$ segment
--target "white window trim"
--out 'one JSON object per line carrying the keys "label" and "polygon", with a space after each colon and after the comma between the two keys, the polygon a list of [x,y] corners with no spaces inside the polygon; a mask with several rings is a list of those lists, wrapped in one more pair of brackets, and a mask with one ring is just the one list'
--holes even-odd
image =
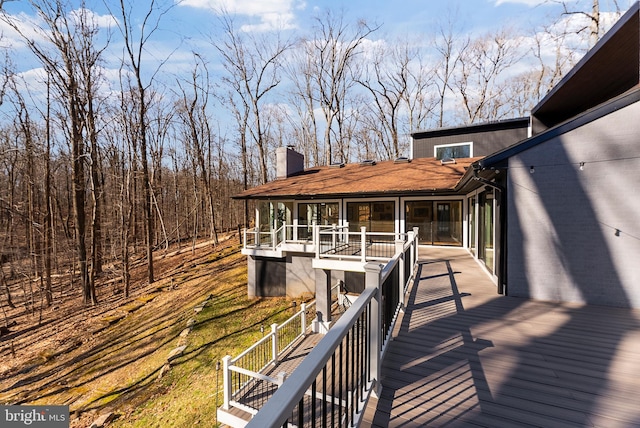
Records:
{"label": "white window trim", "polygon": [[470,156],[468,157],[473,157],[473,143],[474,142],[470,141],[469,142],[465,142],[448,144],[434,145],[434,149],[433,156],[437,158],[437,150],[440,148],[451,147],[462,146],[466,145],[470,146]]}

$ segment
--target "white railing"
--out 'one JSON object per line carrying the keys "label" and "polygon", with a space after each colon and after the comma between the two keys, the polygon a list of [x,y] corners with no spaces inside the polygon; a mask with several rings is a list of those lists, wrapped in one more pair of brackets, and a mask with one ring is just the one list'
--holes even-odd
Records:
{"label": "white railing", "polygon": [[398,251],[397,243],[401,242],[406,243],[415,238],[411,232],[403,233],[367,232],[366,228],[362,227],[359,232],[351,232],[348,225],[294,225],[283,225],[268,232],[260,232],[258,228],[244,229],[244,249],[275,250],[283,244],[310,244],[312,245],[299,250],[315,253],[315,259],[330,259],[352,261],[365,263],[371,261],[389,261]]}
{"label": "white railing", "polygon": [[[282,382],[283,378],[274,378],[260,373],[270,366],[274,366],[278,363],[280,356],[288,350],[300,339],[307,334],[307,330],[313,317],[312,317],[315,301],[308,304],[301,304],[301,309],[282,324],[273,324],[269,333],[246,350],[234,358],[226,355],[223,359],[223,407],[226,411],[232,406],[239,408],[250,413],[255,414],[257,410],[268,398]],[[256,402],[256,389],[260,390],[260,399]]]}
{"label": "white railing", "polygon": [[285,224],[279,228],[267,232],[263,232],[257,227],[243,230],[243,240],[245,248],[258,248],[275,250],[281,242],[286,241],[286,234],[287,228]]}
{"label": "white railing", "polygon": [[395,243],[408,241],[412,232],[402,233],[367,232],[365,227],[361,228],[360,232],[349,232],[347,227],[336,227],[331,229],[317,230],[314,242],[320,244],[315,246],[316,258],[334,259],[360,261],[364,263],[368,261],[389,261],[398,251]]}
{"label": "white railing", "polygon": [[[287,426],[342,426],[355,427],[359,426],[370,395],[374,390],[380,391],[380,373],[381,363],[397,318],[404,305],[406,284],[411,280],[417,261],[417,252],[412,249],[418,243],[413,232],[414,238],[384,267],[376,263],[367,263],[365,267],[365,290],[355,301],[295,370],[279,387],[246,426],[252,428]],[[412,272],[408,275],[405,271],[409,266]]]}
{"label": "white railing", "polygon": [[245,248],[274,250],[283,243],[306,243],[313,242],[315,230],[320,230],[331,229],[335,227],[334,225],[294,225],[286,224],[268,231],[260,231],[259,227],[243,229],[243,244]]}

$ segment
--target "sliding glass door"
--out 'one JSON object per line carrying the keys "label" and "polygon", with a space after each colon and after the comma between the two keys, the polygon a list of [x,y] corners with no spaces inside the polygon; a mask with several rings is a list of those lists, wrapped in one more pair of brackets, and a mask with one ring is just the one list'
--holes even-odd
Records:
{"label": "sliding glass door", "polygon": [[479,204],[479,227],[478,236],[479,240],[478,245],[478,258],[483,261],[488,270],[494,272],[494,196],[492,190],[481,194]]}
{"label": "sliding glass door", "polygon": [[365,226],[368,232],[386,232],[393,233],[395,230],[395,205],[393,201],[381,201],[377,202],[347,202],[347,220],[349,223],[349,230],[353,232],[359,232],[361,227]]}
{"label": "sliding glass door", "polygon": [[419,227],[419,244],[451,246],[461,246],[463,241],[462,224],[462,201],[444,200],[426,201],[407,201],[405,204],[405,230],[410,231],[415,227]]}

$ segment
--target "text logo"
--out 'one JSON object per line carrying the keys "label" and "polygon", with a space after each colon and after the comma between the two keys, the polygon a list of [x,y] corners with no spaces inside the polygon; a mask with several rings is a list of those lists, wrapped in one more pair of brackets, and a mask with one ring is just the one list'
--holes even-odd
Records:
{"label": "text logo", "polygon": [[44,405],[40,406],[28,405],[14,405],[12,406],[0,406],[0,426],[4,428],[24,427],[49,428],[69,428],[69,406],[48,406]]}

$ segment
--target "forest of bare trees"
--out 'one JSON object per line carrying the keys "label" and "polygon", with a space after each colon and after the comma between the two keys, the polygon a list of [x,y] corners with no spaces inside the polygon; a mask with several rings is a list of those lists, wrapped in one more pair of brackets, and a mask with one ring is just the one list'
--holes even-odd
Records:
{"label": "forest of bare trees", "polygon": [[[13,307],[13,293],[27,295],[33,307],[52,304],[56,298],[51,279],[63,277],[67,287],[81,289],[83,305],[100,304],[95,282],[100,278],[116,280],[124,296],[129,294],[131,262],[142,260],[147,266],[147,282],[154,283],[153,253],[174,246],[188,246],[203,238],[217,244],[219,232],[236,230],[250,222],[251,206],[230,196],[274,178],[275,147],[291,145],[304,154],[307,166],[374,158],[380,160],[409,155],[409,134],[413,130],[522,117],[550,89],[593,43],[593,34],[603,34],[597,0],[580,11],[574,3],[563,3],[563,12],[545,27],[527,30],[505,27],[485,34],[470,34],[457,27],[455,16],[443,17],[430,33],[390,38],[383,34],[384,23],[348,20],[339,10],[320,11],[310,29],[246,33],[230,13],[219,14],[206,50],[191,52],[191,71],[166,79],[165,61],[145,62],[146,45],[152,42],[164,19],[173,12],[174,4],[150,0],[134,9],[132,1],[110,2],[111,27],[100,25],[85,1],[29,0],[30,11],[39,19],[27,22],[1,4],[0,21],[15,32],[39,71],[36,88],[26,80],[10,44],[3,44],[0,101],[0,305]],[[581,16],[586,27],[567,24],[569,17]],[[114,45],[123,46],[114,62]]]}

